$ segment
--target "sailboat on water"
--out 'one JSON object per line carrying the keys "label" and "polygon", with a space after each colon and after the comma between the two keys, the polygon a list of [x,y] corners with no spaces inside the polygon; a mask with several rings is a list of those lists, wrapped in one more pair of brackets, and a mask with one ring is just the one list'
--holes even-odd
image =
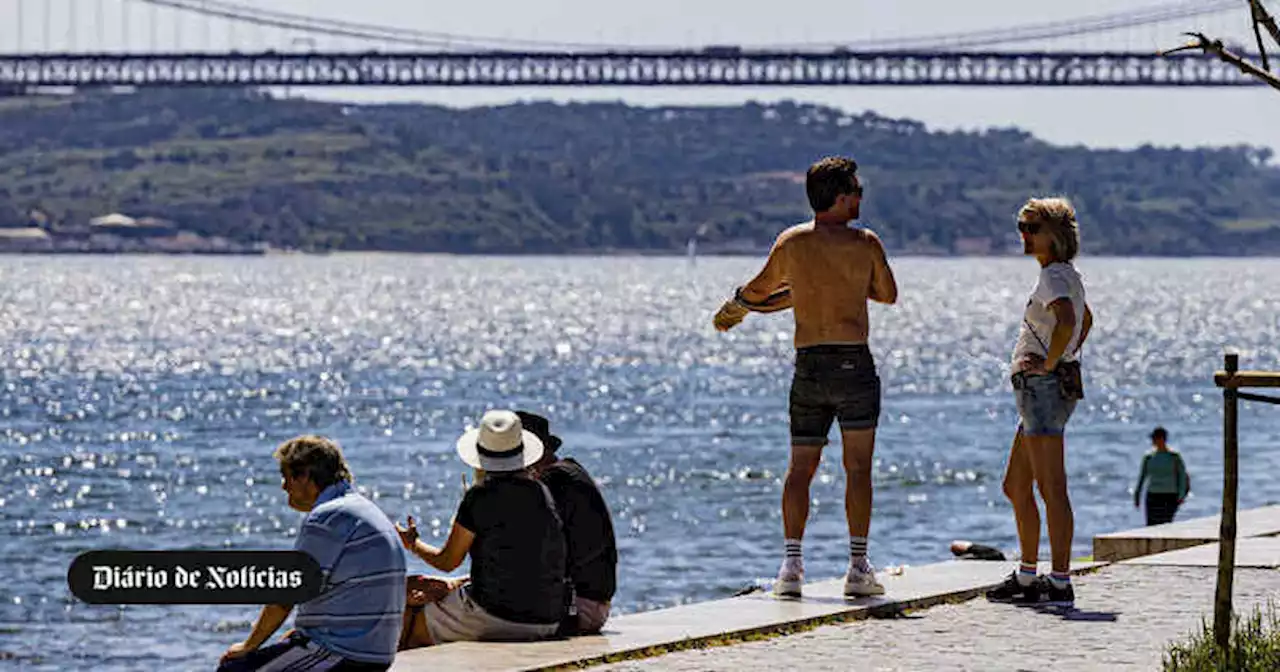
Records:
{"label": "sailboat on water", "polygon": [[689,238],[686,245],[687,259],[690,266],[696,265],[696,256],[698,239],[706,235],[708,226],[704,225],[700,226],[695,234]]}

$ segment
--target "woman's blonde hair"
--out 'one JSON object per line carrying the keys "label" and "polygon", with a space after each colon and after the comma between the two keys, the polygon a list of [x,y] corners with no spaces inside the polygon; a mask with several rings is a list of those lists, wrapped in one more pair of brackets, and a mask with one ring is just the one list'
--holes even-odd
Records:
{"label": "woman's blonde hair", "polygon": [[1020,210],[1018,215],[1019,221],[1038,222],[1047,227],[1047,231],[1051,237],[1051,252],[1057,261],[1070,262],[1079,254],[1080,239],[1075,209],[1066,197],[1030,198]]}

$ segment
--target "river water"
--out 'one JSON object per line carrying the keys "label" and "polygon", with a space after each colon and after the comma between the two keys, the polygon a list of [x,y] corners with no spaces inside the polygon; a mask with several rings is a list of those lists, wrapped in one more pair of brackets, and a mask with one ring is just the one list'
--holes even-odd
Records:
{"label": "river water", "polygon": [[[307,431],[339,439],[362,489],[396,520],[415,514],[426,534],[442,540],[462,493],[453,440],[488,407],[522,407],[548,414],[566,447],[599,480],[614,515],[620,548],[618,613],[723,597],[773,575],[782,554],[779,500],[787,450],[787,395],[792,357],[790,314],[754,315],[728,335],[715,332],[709,318],[729,291],[752,275],[761,260],[737,258],[499,258],[368,254],[242,258],[0,256],[0,633],[0,666],[56,670],[211,669],[223,649],[246,636],[257,610],[250,606],[89,606],[69,595],[65,573],[74,555],[90,549],[289,548],[301,515],[287,508],[271,451],[282,440]],[[1003,464],[1016,421],[1004,369],[1036,267],[1029,259],[894,259],[901,295],[897,306],[872,306],[872,345],[884,384],[870,558],[880,566],[946,560],[951,539],[974,539],[1011,549],[1016,546],[1011,511],[999,490]],[[1092,534],[1142,525],[1130,495],[1151,426],[1163,423],[1188,461],[1195,489],[1180,518],[1216,514],[1221,484],[1221,395],[1211,382],[1226,347],[1239,350],[1244,368],[1280,368],[1280,260],[1083,259],[1079,262],[1098,321],[1084,357],[1088,393],[1069,428],[1068,464],[1077,525],[1075,556],[1090,554]],[[840,576],[848,559],[839,461],[831,447],[815,483],[805,552],[809,579]],[[1280,410],[1253,404],[1242,410],[1242,507],[1279,501]]]}

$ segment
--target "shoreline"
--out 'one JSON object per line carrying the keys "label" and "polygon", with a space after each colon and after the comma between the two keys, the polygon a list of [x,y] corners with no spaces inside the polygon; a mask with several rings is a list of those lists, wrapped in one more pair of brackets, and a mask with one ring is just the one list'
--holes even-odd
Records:
{"label": "shoreline", "polygon": [[[516,252],[368,250],[348,249],[313,251],[275,248],[256,250],[145,251],[141,250],[122,251],[100,250],[0,250],[0,257],[65,257],[69,256],[172,257],[192,256],[241,257],[280,257],[287,256],[310,257],[383,255],[388,256],[447,257],[532,258],[557,258],[572,257],[595,258],[653,258],[690,259],[689,255],[676,250],[618,250],[614,249]],[[1280,259],[1280,253],[1238,254],[1227,253],[1183,255],[1089,253],[1080,255],[1085,259],[1140,259],[1144,260],[1251,259]],[[900,259],[911,258],[942,260],[989,259],[1010,259],[1023,257],[1021,253],[987,254],[946,254],[916,251],[890,251],[889,256]],[[693,259],[729,258],[763,259],[768,255],[768,248],[755,252],[707,252],[696,255]]]}

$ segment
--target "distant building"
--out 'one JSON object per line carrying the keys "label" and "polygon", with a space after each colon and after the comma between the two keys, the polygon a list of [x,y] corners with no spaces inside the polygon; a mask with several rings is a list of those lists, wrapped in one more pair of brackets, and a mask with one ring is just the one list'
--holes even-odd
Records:
{"label": "distant building", "polygon": [[120,213],[65,223],[49,224],[50,218],[37,210],[28,214],[28,226],[0,227],[0,253],[81,253],[85,254],[116,253],[144,254],[149,253],[172,254],[239,254],[260,255],[272,251],[267,243],[241,244],[219,236],[205,237],[198,233],[180,229],[173,222],[149,217],[136,219]]}
{"label": "distant building", "polygon": [[47,250],[53,248],[53,239],[45,230],[35,227],[27,227],[25,228],[0,228],[0,252],[29,251]]}
{"label": "distant building", "polygon": [[167,221],[149,217],[137,219],[118,213],[114,213],[91,219],[89,223],[94,235],[104,234],[121,238],[143,238],[159,236],[172,236],[178,232],[174,224]]}
{"label": "distant building", "polygon": [[953,243],[953,249],[954,253],[962,255],[972,255],[983,256],[992,254],[993,250],[993,242],[991,238],[987,237],[968,237],[966,238],[957,238]]}
{"label": "distant building", "polygon": [[101,227],[127,227],[134,226],[138,223],[134,218],[118,213],[113,213],[108,215],[96,217],[90,220],[90,226]]}

